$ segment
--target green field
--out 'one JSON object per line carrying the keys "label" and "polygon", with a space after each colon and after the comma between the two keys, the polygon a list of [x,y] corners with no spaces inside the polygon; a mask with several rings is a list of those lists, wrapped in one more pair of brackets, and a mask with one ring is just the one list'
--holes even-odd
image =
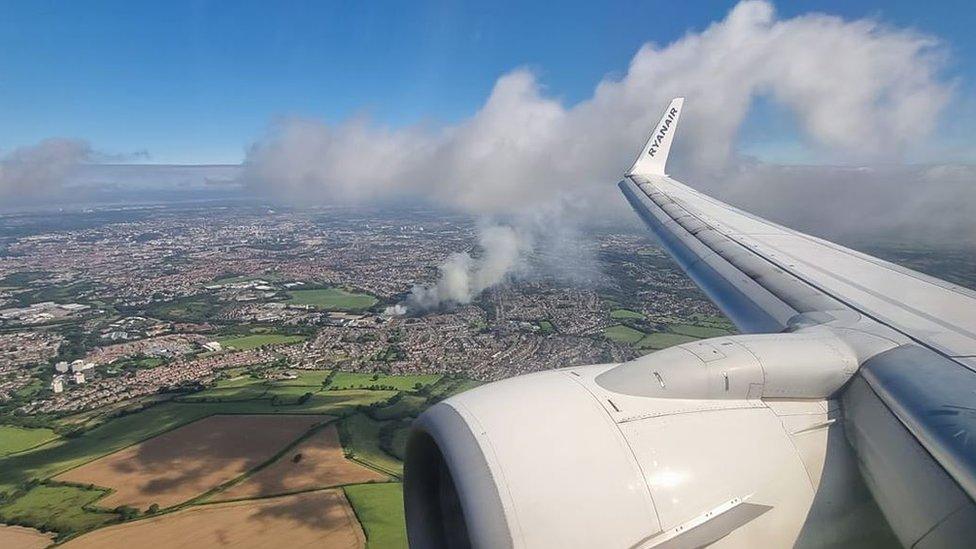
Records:
{"label": "green field", "polygon": [[187,298],[171,302],[156,304],[150,309],[150,315],[169,320],[197,322],[210,320],[217,316],[220,309],[220,305],[207,299],[202,299]]}
{"label": "green field", "polygon": [[610,315],[612,319],[633,319],[642,320],[646,317],[642,314],[628,309],[616,309],[611,311]]}
{"label": "green field", "polygon": [[392,450],[396,457],[402,461],[405,459],[407,441],[410,433],[410,422],[404,422],[403,427],[396,430],[392,440]]}
{"label": "green field", "polygon": [[665,332],[649,334],[640,340],[637,345],[640,349],[651,349],[658,350],[688,342],[693,341],[700,338],[684,335]]}
{"label": "green field", "polygon": [[340,311],[360,311],[370,308],[378,302],[376,298],[367,294],[349,292],[338,288],[327,288],[321,289],[295,290],[288,292],[289,298],[287,302],[298,305],[310,305],[318,309]]}
{"label": "green field", "polygon": [[51,273],[43,271],[24,271],[12,273],[0,279],[0,287],[18,288],[27,286],[32,282],[45,278],[51,275]]}
{"label": "green field", "polygon": [[406,530],[402,499],[402,483],[376,483],[347,486],[343,489],[363,527],[367,540],[367,549],[391,549],[407,547]]}
{"label": "green field", "polygon": [[30,449],[55,439],[59,436],[50,429],[43,428],[31,429],[5,425],[0,425],[0,457]]}
{"label": "green field", "polygon": [[383,451],[379,444],[379,432],[384,423],[372,419],[363,414],[354,414],[342,420],[340,424],[340,431],[343,436],[343,445],[347,455],[376,469],[394,476],[401,477],[403,467],[402,462]]}
{"label": "green field", "polygon": [[436,384],[441,376],[437,375],[414,375],[394,376],[380,375],[374,380],[374,374],[360,373],[338,372],[333,379],[329,386],[330,389],[343,389],[366,388],[372,386],[391,386],[398,390],[414,390],[416,384],[427,385]]}
{"label": "green field", "polygon": [[321,388],[324,380],[330,372],[329,370],[312,370],[308,371],[296,370],[293,372],[297,375],[297,379],[284,379],[273,381],[273,386],[296,386]]}
{"label": "green field", "polygon": [[221,338],[217,340],[224,348],[239,350],[248,350],[268,345],[290,344],[300,342],[305,340],[307,336],[297,335],[269,334],[253,334],[255,335],[237,336]]}
{"label": "green field", "polygon": [[33,377],[27,384],[13,391],[13,394],[17,399],[26,400],[30,399],[45,388],[46,384],[41,380]]}
{"label": "green field", "polygon": [[719,327],[705,326],[685,324],[673,324],[668,327],[669,332],[702,339],[707,338],[729,335],[730,331]]}
{"label": "green field", "polygon": [[258,280],[262,280],[270,282],[275,282],[280,280],[280,276],[275,274],[265,274],[261,275],[251,275],[227,276],[214,280],[212,284],[224,285],[233,284]]}
{"label": "green field", "polygon": [[455,378],[444,376],[438,382],[431,386],[429,391],[429,395],[438,399],[444,399],[454,395],[476,387],[482,384],[483,382],[467,379],[459,378]]}
{"label": "green field", "polygon": [[[440,399],[480,384],[467,379],[436,375],[390,376],[339,372],[333,378],[333,385],[324,391],[322,384],[329,371],[296,371],[298,379],[274,381],[251,377],[244,368],[227,371],[235,377],[219,380],[209,389],[162,402],[134,401],[134,412],[110,419],[82,414],[61,420],[66,425],[98,425],[74,437],[58,438],[52,430],[0,427],[4,451],[21,447],[21,453],[0,457],[0,491],[14,497],[0,503],[0,521],[25,524],[60,533],[61,538],[119,520],[118,514],[96,506],[103,490],[53,484],[24,485],[25,481],[49,479],[65,471],[212,414],[320,414],[340,417],[340,434],[345,451],[351,458],[394,477],[402,477],[402,457],[411,418],[427,406],[428,395]],[[348,487],[347,493],[368,538],[368,547],[403,547],[405,542],[400,483],[379,483]],[[370,390],[359,388],[371,385],[390,386],[405,392],[392,405],[376,407],[398,393],[392,390]],[[420,394],[412,393],[418,383],[425,389]],[[367,416],[363,407],[381,420]],[[299,400],[307,393],[312,393],[299,405]]]}
{"label": "green field", "polygon": [[180,402],[198,402],[215,399],[223,402],[246,401],[265,398],[271,398],[268,394],[270,387],[266,380],[247,377],[218,381],[214,387],[179,398]]}
{"label": "green field", "polygon": [[89,507],[106,493],[102,490],[91,490],[73,486],[55,486],[39,485],[33,487],[23,495],[0,506],[0,521],[15,524],[28,524],[42,531],[56,531],[63,534],[88,530],[117,519],[117,515],[106,510],[94,510]]}
{"label": "green field", "polygon": [[618,343],[627,343],[631,344],[636,343],[646,336],[644,333],[624,325],[615,325],[607,328],[603,331],[606,337]]}
{"label": "green field", "polygon": [[424,410],[427,401],[426,397],[415,395],[406,394],[392,405],[383,407],[371,412],[372,416],[379,420],[383,420],[418,416]]}

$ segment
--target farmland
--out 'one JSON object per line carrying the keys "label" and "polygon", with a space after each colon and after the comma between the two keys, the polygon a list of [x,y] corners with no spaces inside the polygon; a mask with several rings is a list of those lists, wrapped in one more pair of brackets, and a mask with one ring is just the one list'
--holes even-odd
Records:
{"label": "farmland", "polygon": [[[0,459],[0,520],[50,532],[72,548],[134,543],[146,536],[159,536],[161,546],[180,545],[192,531],[192,539],[211,540],[218,523],[234,526],[250,520],[266,520],[262,530],[293,529],[297,541],[362,544],[365,529],[369,547],[398,547],[405,542],[399,484],[402,451],[410,419],[434,402],[478,384],[462,378],[434,375],[395,376],[315,370],[260,378],[238,369],[200,392],[144,400],[144,409],[121,415],[91,413],[63,419],[65,424],[85,428],[80,434],[54,440]],[[293,516],[295,502],[312,502],[327,510],[324,523]],[[346,493],[355,506],[355,515],[346,500]]]}
{"label": "farmland", "polygon": [[0,547],[7,549],[41,549],[51,544],[53,535],[45,534],[33,529],[19,526],[14,526],[0,525]]}
{"label": "farmland", "polygon": [[357,547],[362,545],[363,533],[340,490],[329,490],[265,499],[197,506],[173,513],[103,529],[72,540],[64,546],[69,549],[79,549],[113,547],[151,547],[159,549],[169,548],[226,546],[235,547]]}
{"label": "farmland", "polygon": [[[158,404],[138,413],[111,419],[78,437],[56,441],[32,451],[0,459],[0,492],[11,489],[19,483],[32,478],[46,478],[195,420],[214,414],[248,413],[252,414],[301,413],[339,415],[352,412],[356,407],[389,398],[394,393],[387,391],[334,391],[319,393],[302,404],[292,403],[273,403],[274,393],[257,398],[223,401],[214,396],[209,402],[198,399]],[[253,385],[241,385],[236,391],[253,391]]]}
{"label": "farmland", "polygon": [[113,488],[113,493],[100,502],[105,506],[127,505],[143,510],[154,504],[164,508],[184,502],[242,474],[266,460],[315,424],[324,420],[323,416],[259,415],[229,415],[209,417],[166,433],[60,475],[55,479],[80,484],[92,484]]}
{"label": "farmland", "polygon": [[328,425],[311,434],[308,438],[281,455],[277,460],[247,477],[243,482],[229,487],[212,497],[213,500],[228,500],[259,497],[296,492],[309,489],[387,480],[387,476],[346,459],[339,441],[338,433],[334,425]]}

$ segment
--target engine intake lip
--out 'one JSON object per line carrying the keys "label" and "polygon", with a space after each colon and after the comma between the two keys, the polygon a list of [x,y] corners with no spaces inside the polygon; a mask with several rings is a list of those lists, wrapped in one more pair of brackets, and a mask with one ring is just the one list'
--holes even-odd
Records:
{"label": "engine intake lip", "polygon": [[496,482],[480,444],[465,419],[457,409],[446,403],[439,403],[429,409],[414,422],[407,444],[404,471],[404,501],[409,543],[412,548],[451,549],[473,547],[513,547],[513,542]]}

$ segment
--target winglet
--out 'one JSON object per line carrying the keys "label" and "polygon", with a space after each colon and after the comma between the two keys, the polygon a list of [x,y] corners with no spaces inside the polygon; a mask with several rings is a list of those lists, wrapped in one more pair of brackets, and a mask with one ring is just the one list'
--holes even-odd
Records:
{"label": "winglet", "polygon": [[626,175],[665,175],[666,164],[684,99],[680,97],[672,100],[669,106],[629,171]]}

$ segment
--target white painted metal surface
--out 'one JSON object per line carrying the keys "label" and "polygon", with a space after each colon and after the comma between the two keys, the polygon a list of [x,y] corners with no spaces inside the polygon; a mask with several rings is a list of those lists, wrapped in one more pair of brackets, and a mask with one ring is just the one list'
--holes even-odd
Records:
{"label": "white painted metal surface", "polygon": [[[667,157],[683,102],[678,98],[670,105],[620,187],[629,202],[686,272],[747,335],[688,343],[623,364],[567,368],[487,385],[435,405],[419,419],[408,445],[405,486],[410,543],[416,547],[660,547],[817,547],[893,541],[877,506],[902,544],[920,547],[956,547],[976,537],[976,388],[976,293],[772,223],[699,193],[665,175]],[[451,519],[460,507],[465,519]]]}
{"label": "white painted metal surface", "polygon": [[722,232],[783,269],[840,299],[854,309],[865,312],[911,337],[931,345],[950,356],[976,356],[976,293],[958,286],[757,218],[700,193],[668,177],[658,176],[651,180],[653,186],[694,211],[698,212]]}

